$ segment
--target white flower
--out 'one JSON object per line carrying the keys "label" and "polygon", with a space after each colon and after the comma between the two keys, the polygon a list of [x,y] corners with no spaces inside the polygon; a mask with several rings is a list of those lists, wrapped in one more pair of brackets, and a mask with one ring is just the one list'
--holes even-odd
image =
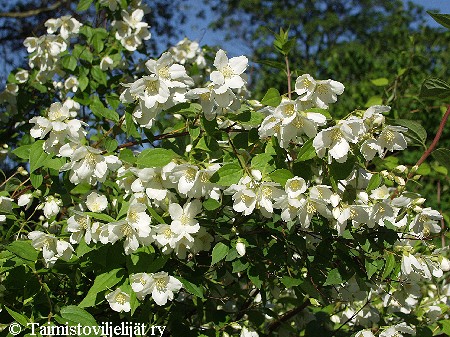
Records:
{"label": "white flower", "polygon": [[234,200],[233,209],[238,212],[248,215],[252,214],[256,206],[257,200],[257,195],[255,189],[254,183],[252,177],[246,176],[241,178],[238,184],[234,184],[224,191],[225,194],[233,194],[232,199]]}
{"label": "white flower", "polygon": [[259,337],[259,334],[257,332],[250,330],[245,327],[243,327],[241,331],[240,337]]}
{"label": "white flower", "polygon": [[393,326],[392,326],[386,329],[380,333],[379,337],[404,337],[404,333],[415,336],[416,330],[411,327],[410,327],[404,322]]}
{"label": "white flower", "polygon": [[0,211],[10,213],[12,212],[12,205],[13,199],[12,199],[8,197],[0,196]]}
{"label": "white flower", "polygon": [[[69,180],[76,185],[82,182],[87,182],[93,186],[97,181],[104,182],[109,172],[117,170],[121,165],[121,161],[115,156],[111,155],[107,156],[103,156],[101,150],[86,146],[79,146],[71,153],[67,151],[67,155],[71,158],[69,162],[61,167],[61,171],[71,170],[69,177]],[[61,155],[66,156],[64,152]]]}
{"label": "white flower", "polygon": [[91,233],[91,224],[90,217],[79,212],[75,212],[75,214],[68,219],[67,222],[68,225],[67,230],[68,232],[72,233],[70,237],[70,242],[74,244],[79,243],[84,235],[86,244],[90,244],[92,238]]}
{"label": "white flower", "polygon": [[358,139],[357,136],[362,133],[364,127],[361,120],[342,120],[337,125],[323,130],[319,132],[313,141],[313,145],[319,157],[321,158],[325,156],[326,149],[329,149],[328,156],[328,160],[330,164],[333,157],[337,162],[342,163],[346,161],[350,148],[350,143],[356,143]]}
{"label": "white flower", "polygon": [[302,200],[302,203],[298,213],[298,218],[300,223],[303,228],[308,228],[310,224],[312,217],[318,213],[323,216],[327,218],[331,218],[331,213],[326,204],[322,199],[315,199],[310,197]]}
{"label": "white flower", "polygon": [[379,136],[377,140],[379,146],[384,149],[385,147],[389,151],[393,152],[395,150],[403,150],[407,147],[407,143],[403,133],[409,129],[402,127],[398,126],[394,126],[388,125],[382,131]]}
{"label": "white flower", "polygon": [[182,284],[179,280],[172,276],[170,276],[165,272],[160,272],[152,274],[149,282],[149,286],[151,290],[152,297],[157,305],[161,306],[166,304],[168,300],[172,301],[174,297],[174,293],[178,292],[182,288]]}
{"label": "white flower", "polygon": [[107,208],[108,204],[108,202],[106,196],[99,194],[95,192],[91,192],[87,197],[86,201],[86,205],[91,212],[95,212],[97,213],[101,212]]}
{"label": "white flower", "polygon": [[64,85],[65,89],[70,91],[75,92],[78,90],[79,83],[78,79],[74,76],[70,76],[65,80]]}
{"label": "white flower", "polygon": [[169,213],[172,219],[172,221],[170,225],[171,231],[180,236],[185,238],[190,242],[195,241],[191,234],[194,234],[198,232],[200,228],[199,222],[194,217],[201,212],[202,208],[201,202],[197,199],[194,200],[187,203],[182,207],[178,204],[173,203],[169,205]]}
{"label": "white flower", "polygon": [[130,297],[127,293],[123,292],[118,287],[115,291],[111,292],[105,296],[106,299],[110,305],[111,309],[117,312],[129,312],[131,309],[130,301]]}
{"label": "white flower", "polygon": [[145,64],[148,70],[166,84],[170,88],[184,88],[194,84],[193,80],[187,75],[185,67],[179,64],[174,63],[174,60],[171,53],[165,51],[158,60],[148,60]]}
{"label": "white flower", "polygon": [[50,218],[58,214],[60,210],[60,206],[62,206],[62,200],[57,198],[53,196],[50,196],[46,197],[46,200],[43,205],[43,211],[46,218]]}
{"label": "white flower", "polygon": [[244,56],[234,57],[229,60],[224,51],[220,49],[216,54],[214,62],[214,66],[218,69],[210,74],[210,78],[214,85],[220,86],[216,91],[220,93],[226,91],[227,88],[234,89],[240,89],[244,87],[246,83],[244,79],[243,74],[247,67],[248,63],[248,59]]}
{"label": "white flower", "polygon": [[15,75],[16,80],[20,83],[24,83],[28,80],[29,76],[29,72],[26,70],[19,70]]}
{"label": "white flower", "polygon": [[129,206],[126,219],[110,223],[102,228],[100,235],[100,240],[103,244],[114,243],[120,239],[125,238],[124,247],[125,254],[129,255],[133,251],[137,250],[140,244],[148,245],[153,241],[152,234],[152,230],[150,225],[151,221],[150,217],[146,212],[147,207],[140,203],[134,203]]}
{"label": "white flower", "polygon": [[310,75],[308,74],[304,74],[297,78],[295,84],[295,92],[300,96],[299,98],[304,101],[309,101],[314,92],[316,88],[317,84],[316,80]]}
{"label": "white flower", "polygon": [[133,290],[136,294],[136,296],[139,300],[143,300],[146,296],[146,295],[151,294],[152,289],[151,288],[151,274],[143,273],[139,273],[135,274],[132,274],[130,277],[131,286]]}
{"label": "white flower", "polygon": [[107,56],[106,56],[102,58],[100,63],[100,67],[102,71],[106,71],[106,70],[114,68],[113,67],[113,63],[114,63],[111,57]]}
{"label": "white flower", "polygon": [[308,73],[297,78],[295,85],[295,90],[297,94],[301,96],[299,100],[306,101],[311,101],[318,107],[324,109],[328,109],[328,104],[337,102],[337,95],[341,95],[344,90],[344,85],[341,83],[330,79],[324,80],[315,81]]}
{"label": "white flower", "polygon": [[259,185],[256,191],[257,197],[257,206],[262,214],[266,217],[271,217],[273,213],[273,201],[281,197],[285,193],[280,189],[278,188],[279,184],[271,182],[263,182],[259,184]]}
{"label": "white flower", "polygon": [[369,330],[361,330],[363,331],[359,331],[355,336],[356,337],[375,337],[375,335]]}
{"label": "white flower", "polygon": [[440,232],[441,228],[437,223],[442,219],[442,215],[437,211],[430,208],[423,208],[419,214],[417,214],[411,224],[412,230],[418,234],[423,234],[425,238],[431,233],[436,233]]}
{"label": "white flower", "polygon": [[39,231],[33,231],[28,234],[28,238],[33,241],[31,243],[34,248],[38,250],[42,250],[45,263],[47,268],[52,267],[59,258],[67,261],[71,258],[74,251],[72,246],[67,242],[62,240],[58,240],[55,236],[47,234],[43,232]]}

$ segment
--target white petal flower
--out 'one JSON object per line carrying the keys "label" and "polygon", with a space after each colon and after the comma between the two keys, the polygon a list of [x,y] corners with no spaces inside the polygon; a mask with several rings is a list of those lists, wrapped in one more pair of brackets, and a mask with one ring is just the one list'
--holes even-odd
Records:
{"label": "white petal flower", "polygon": [[191,235],[198,232],[200,228],[199,222],[195,218],[201,211],[202,207],[201,202],[197,199],[187,203],[182,207],[178,204],[173,203],[169,205],[169,213],[172,219],[172,221],[170,225],[172,232],[182,237],[184,237],[191,242],[195,240]]}
{"label": "white petal flower", "polygon": [[250,330],[245,327],[243,327],[241,331],[240,337],[259,337],[259,335],[256,331]]}
{"label": "white petal flower", "polygon": [[210,74],[210,78],[213,84],[225,88],[219,90],[225,90],[226,88],[235,89],[240,89],[244,87],[246,83],[244,79],[243,74],[247,67],[248,63],[248,59],[244,56],[234,57],[229,60],[224,51],[220,49],[216,54],[214,62],[214,66],[218,69]]}
{"label": "white petal flower", "polygon": [[182,288],[182,284],[179,280],[172,276],[170,276],[165,272],[160,272],[151,274],[150,282],[149,286],[151,290],[152,297],[156,304],[161,306],[166,304],[168,300],[172,301],[174,297],[174,293],[178,292]]}
{"label": "white petal flower", "polygon": [[129,312],[131,309],[130,301],[130,297],[127,293],[123,292],[118,287],[115,291],[111,292],[105,296],[106,299],[110,305],[111,309],[118,312]]}
{"label": "white petal flower", "polygon": [[38,250],[42,250],[45,264],[47,268],[52,267],[59,257],[64,260],[69,260],[71,257],[74,251],[73,247],[67,242],[57,239],[54,235],[50,235],[40,231],[33,231],[28,234],[28,238],[33,241],[31,243],[34,248]]}
{"label": "white petal flower", "polygon": [[91,192],[87,197],[86,201],[86,205],[91,212],[95,212],[97,213],[101,212],[107,208],[108,204],[108,202],[106,196],[95,192]]}

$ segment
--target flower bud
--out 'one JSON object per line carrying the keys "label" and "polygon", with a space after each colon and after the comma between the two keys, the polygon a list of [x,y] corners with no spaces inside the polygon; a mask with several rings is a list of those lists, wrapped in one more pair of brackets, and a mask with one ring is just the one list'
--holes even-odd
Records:
{"label": "flower bud", "polygon": [[239,255],[242,257],[246,254],[246,246],[244,242],[240,240],[238,240],[238,242],[236,244],[236,249]]}
{"label": "flower bud", "polygon": [[407,183],[405,181],[402,177],[396,176],[395,175],[394,180],[395,182],[400,185],[403,186]]}
{"label": "flower bud", "polygon": [[408,169],[405,165],[398,165],[394,170],[399,173],[407,173]]}

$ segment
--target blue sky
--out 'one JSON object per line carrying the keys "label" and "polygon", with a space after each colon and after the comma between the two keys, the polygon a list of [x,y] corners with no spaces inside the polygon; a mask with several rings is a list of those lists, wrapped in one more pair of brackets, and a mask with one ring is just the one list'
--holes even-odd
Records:
{"label": "blue sky", "polygon": [[[251,53],[250,49],[241,43],[235,41],[229,42],[224,42],[224,34],[217,32],[213,32],[208,26],[209,22],[214,21],[216,16],[211,13],[207,13],[207,20],[192,20],[186,23],[184,29],[185,27],[186,36],[192,40],[200,41],[200,44],[215,45],[220,45],[232,56],[234,56]],[[404,0],[405,4],[410,1],[423,7],[427,10],[436,11],[446,14],[450,14],[450,0]],[[427,23],[431,26],[436,27],[440,26],[427,14],[425,14]],[[192,6],[194,8],[199,5],[197,0],[188,0],[188,6]]]}

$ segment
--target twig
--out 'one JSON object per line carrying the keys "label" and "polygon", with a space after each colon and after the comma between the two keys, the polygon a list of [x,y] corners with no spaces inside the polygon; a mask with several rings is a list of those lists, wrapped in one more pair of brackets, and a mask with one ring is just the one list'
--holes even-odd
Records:
{"label": "twig", "polygon": [[56,2],[50,6],[48,7],[43,7],[30,10],[26,11],[14,12],[6,12],[0,13],[0,17],[18,18],[22,18],[39,15],[40,14],[46,12],[52,11],[56,9],[66,2],[66,0],[62,0]]}
{"label": "twig", "polygon": [[285,56],[285,60],[287,72],[288,88],[288,97],[290,101],[291,99],[291,74],[289,65],[289,61],[288,56]]}
{"label": "twig", "polygon": [[275,321],[268,325],[268,334],[270,335],[271,332],[277,329],[281,326],[281,324],[287,321],[304,310],[305,308],[311,304],[310,300],[308,298],[303,304],[287,312]]}
{"label": "twig", "polygon": [[[433,141],[428,148],[417,162],[414,167],[417,168],[426,160],[435,148],[442,135],[443,130],[448,119],[450,115],[450,105],[449,105],[446,112],[442,118],[437,132],[433,140]],[[414,176],[415,172],[414,168],[408,175],[406,181],[407,182]],[[391,199],[393,199],[397,196],[399,192],[399,188],[397,188],[391,196]]]}

